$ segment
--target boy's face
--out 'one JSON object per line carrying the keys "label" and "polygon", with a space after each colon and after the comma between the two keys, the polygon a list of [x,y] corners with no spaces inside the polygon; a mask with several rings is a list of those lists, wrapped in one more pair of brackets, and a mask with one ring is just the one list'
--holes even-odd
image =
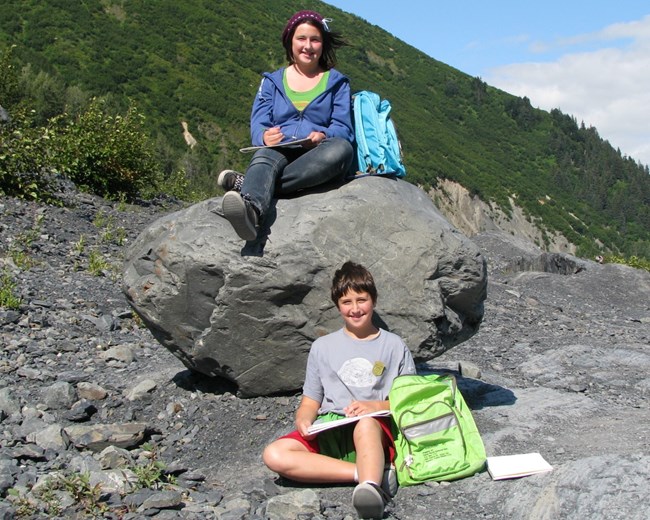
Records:
{"label": "boy's face", "polygon": [[372,318],[374,307],[374,303],[369,293],[364,291],[358,292],[350,290],[338,300],[338,309],[344,321],[346,329],[352,332],[362,332],[367,331],[373,328],[372,322]]}

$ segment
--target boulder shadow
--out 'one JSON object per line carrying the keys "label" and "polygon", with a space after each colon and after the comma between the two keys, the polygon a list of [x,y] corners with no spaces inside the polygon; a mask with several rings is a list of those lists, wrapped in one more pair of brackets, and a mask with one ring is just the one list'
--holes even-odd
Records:
{"label": "boulder shadow", "polygon": [[510,390],[500,386],[487,383],[477,379],[463,377],[458,371],[445,369],[432,369],[429,367],[423,368],[419,365],[418,370],[419,375],[437,374],[439,375],[452,374],[456,379],[458,388],[463,396],[469,408],[473,410],[479,410],[487,407],[504,406],[509,406],[514,405],[517,399],[514,393]]}
{"label": "boulder shadow", "polygon": [[197,390],[203,393],[218,395],[229,393],[236,395],[238,390],[236,384],[226,379],[214,376],[210,376],[188,369],[177,373],[171,380],[181,389],[191,392]]}

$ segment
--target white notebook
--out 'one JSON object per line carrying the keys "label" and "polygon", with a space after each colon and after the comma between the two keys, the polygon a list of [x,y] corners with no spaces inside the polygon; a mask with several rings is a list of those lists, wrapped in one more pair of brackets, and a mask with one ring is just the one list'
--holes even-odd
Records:
{"label": "white notebook", "polygon": [[303,138],[281,143],[274,145],[250,146],[242,148],[238,151],[245,153],[249,152],[253,152],[260,149],[267,148],[291,148],[298,147],[304,144],[312,142],[310,138]]}
{"label": "white notebook", "polygon": [[337,427],[355,422],[365,417],[373,417],[390,416],[390,410],[382,410],[358,416],[344,417],[338,420],[323,422],[315,421],[308,429],[308,433],[318,433],[325,430]]}
{"label": "white notebook", "polygon": [[521,477],[550,471],[554,468],[538,453],[528,453],[515,455],[488,457],[487,462],[488,471],[493,480],[497,480]]}

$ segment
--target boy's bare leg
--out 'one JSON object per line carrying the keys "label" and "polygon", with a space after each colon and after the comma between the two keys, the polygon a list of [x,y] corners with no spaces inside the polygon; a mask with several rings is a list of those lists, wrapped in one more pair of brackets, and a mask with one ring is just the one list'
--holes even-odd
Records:
{"label": "boy's bare leg", "polygon": [[308,451],[304,445],[293,439],[278,439],[266,447],[263,454],[263,460],[267,467],[282,476],[293,480],[308,483],[349,483],[354,482],[355,464]]}
{"label": "boy's bare leg", "polygon": [[373,418],[364,418],[359,421],[355,427],[353,436],[356,453],[356,464],[359,482],[371,481],[379,485],[381,483],[384,469],[384,433],[379,423]]}

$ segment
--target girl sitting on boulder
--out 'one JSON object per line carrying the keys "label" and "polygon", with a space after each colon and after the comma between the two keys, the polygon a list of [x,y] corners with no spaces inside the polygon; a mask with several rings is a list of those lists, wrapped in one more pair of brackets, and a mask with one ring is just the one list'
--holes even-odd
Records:
{"label": "girl sitting on boulder", "polygon": [[[264,73],[253,105],[251,117],[251,137],[253,146],[267,146],[256,151],[244,176],[232,170],[220,172],[218,184],[227,191],[222,200],[223,214],[243,240],[254,240],[274,196],[285,195],[343,178],[353,159],[353,133],[351,113],[351,92],[348,78],[334,68],[336,61],[335,50],[346,44],[339,35],[330,31],[326,19],[314,11],[300,11],[293,15],[286,25],[282,34],[282,41],[289,64],[273,73]],[[283,146],[297,140],[305,140],[299,145]]]}

